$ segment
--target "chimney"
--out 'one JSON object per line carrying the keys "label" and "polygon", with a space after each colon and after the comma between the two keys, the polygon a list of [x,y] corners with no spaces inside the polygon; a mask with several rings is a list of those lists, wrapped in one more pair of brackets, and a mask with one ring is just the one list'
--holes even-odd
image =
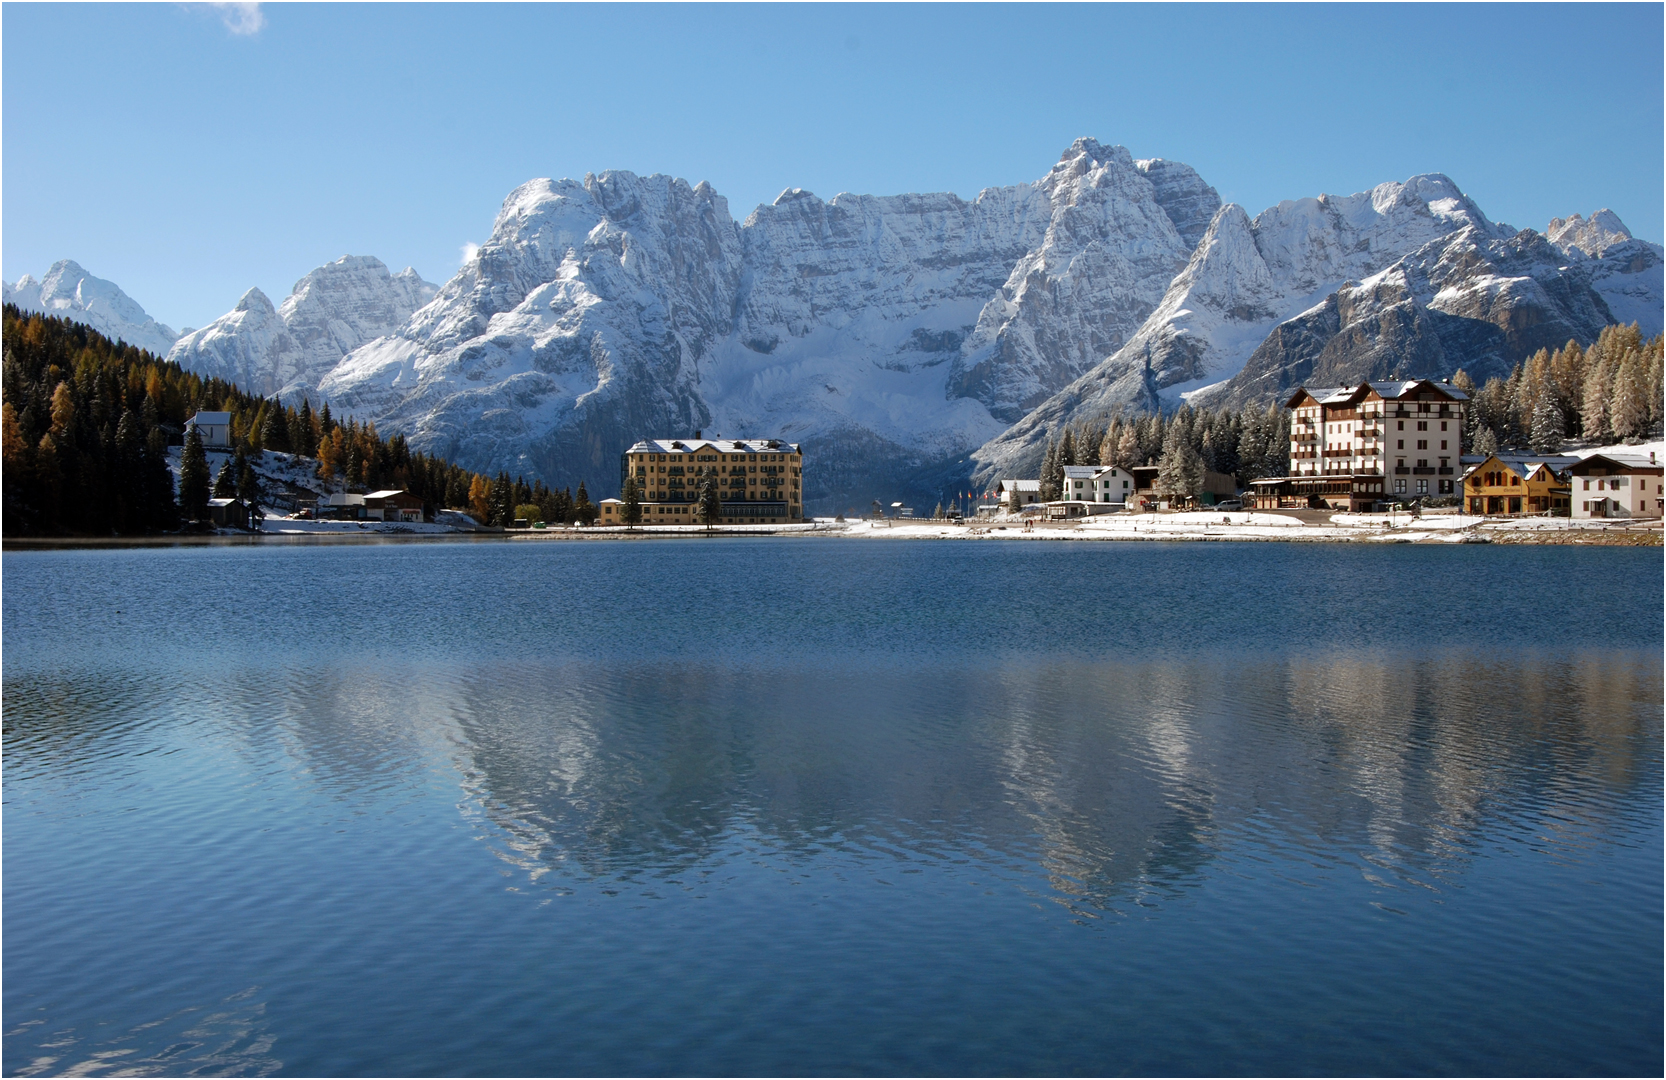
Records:
{"label": "chimney", "polygon": [[697,429],[695,433],[695,437],[697,440],[702,438],[702,433],[700,429]]}

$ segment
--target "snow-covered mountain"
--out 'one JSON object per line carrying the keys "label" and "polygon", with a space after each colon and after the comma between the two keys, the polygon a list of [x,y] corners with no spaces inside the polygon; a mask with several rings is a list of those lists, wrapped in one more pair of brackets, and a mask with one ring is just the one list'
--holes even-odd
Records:
{"label": "snow-covered mountain", "polygon": [[833,508],[878,483],[893,488],[909,472],[972,450],[1124,340],[1145,318],[1190,252],[1186,237],[1219,200],[1192,170],[1176,163],[1133,160],[1126,150],[1082,139],[1037,183],[985,190],[971,202],[950,194],[879,197],[842,194],[829,201],[791,189],[737,225],[715,190],[668,177],[612,172],[575,181],[533,180],[510,195],[476,258],[397,334],[355,350],[320,386],[337,408],[410,434],[414,445],[480,469],[530,472],[558,482],[614,476],[619,450],[647,432],[706,432],[813,441],[808,498]]}
{"label": "snow-covered mountain", "polygon": [[1565,219],[1553,219],[1546,231],[1547,239],[1561,247],[1571,261],[1584,259],[1594,289],[1603,297],[1616,321],[1628,324],[1636,321],[1645,335],[1661,334],[1666,317],[1663,313],[1663,253],[1662,246],[1634,238],[1616,214],[1604,207],[1587,219],[1575,214]]}
{"label": "snow-covered mountain", "polygon": [[403,327],[415,311],[431,300],[437,290],[410,268],[393,275],[379,259],[362,256],[345,256],[312,271],[295,284],[291,294],[277,309],[258,288],[249,289],[231,312],[178,339],[167,356],[188,370],[232,381],[244,390],[265,396],[282,395],[287,399],[309,394],[316,398],[318,383],[349,351]]}
{"label": "snow-covered mountain", "polygon": [[[1662,303],[1659,251],[1632,239],[1612,214],[1559,222],[1566,247],[1535,233],[1492,223],[1447,177],[1433,173],[1344,198],[1326,196],[1278,204],[1251,220],[1238,206],[1224,206],[1152,315],[1128,343],[974,454],[974,474],[980,481],[1034,470],[1049,438],[1057,438],[1067,424],[1109,416],[1118,409],[1159,407],[1183,397],[1211,407],[1265,405],[1290,386],[1308,380],[1337,384],[1392,375],[1449,375],[1459,366],[1484,379],[1543,346],[1591,340],[1606,321],[1637,318],[1648,333],[1659,332]],[[1606,301],[1610,294],[1625,298],[1624,316]]]}
{"label": "snow-covered mountain", "polygon": [[167,353],[178,336],[172,329],[149,316],[142,307],[112,282],[92,276],[72,260],[62,260],[53,264],[39,282],[27,274],[14,284],[0,284],[4,302],[14,304],[22,309],[59,317],[86,325],[113,340],[120,340],[160,356]]}

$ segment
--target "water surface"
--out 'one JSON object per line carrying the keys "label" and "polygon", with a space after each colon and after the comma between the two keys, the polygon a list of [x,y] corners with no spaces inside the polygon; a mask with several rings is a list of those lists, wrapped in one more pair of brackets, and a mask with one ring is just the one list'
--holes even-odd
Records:
{"label": "water surface", "polygon": [[1659,1074],[1662,1066],[1662,576],[1659,552],[1633,549],[1264,545],[852,543],[780,538],[626,543],[8,552],[4,558],[4,1072],[20,1074],[1287,1073]]}

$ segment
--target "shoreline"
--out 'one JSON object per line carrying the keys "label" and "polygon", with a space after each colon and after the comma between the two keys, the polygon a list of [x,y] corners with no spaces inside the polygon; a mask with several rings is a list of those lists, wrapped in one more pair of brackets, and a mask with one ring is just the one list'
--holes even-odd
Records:
{"label": "shoreline", "polygon": [[1092,542],[1328,543],[1425,544],[1494,543],[1513,545],[1598,546],[1662,546],[1663,528],[1659,519],[1578,525],[1565,518],[1478,518],[1452,514],[1431,514],[1418,518],[1315,512],[1253,512],[1217,514],[1204,512],[1116,515],[1059,522],[988,521],[953,524],[931,520],[860,519],[839,523],[825,520],[802,524],[705,528],[697,525],[566,527],[537,530],[473,530],[386,528],[369,525],[331,530],[232,532],[126,537],[7,537],[0,541],[0,550],[20,550],[240,546],[294,546],[428,542],[590,542],[679,538],[794,537],[858,540],[1050,540]]}

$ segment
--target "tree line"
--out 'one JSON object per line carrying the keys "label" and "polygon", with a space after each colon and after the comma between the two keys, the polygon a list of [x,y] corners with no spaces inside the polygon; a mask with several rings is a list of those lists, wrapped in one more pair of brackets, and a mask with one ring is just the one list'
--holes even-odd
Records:
{"label": "tree line", "polygon": [[1570,438],[1602,443],[1641,438],[1660,431],[1662,420],[1662,362],[1666,336],[1645,340],[1636,324],[1607,326],[1588,348],[1570,340],[1561,350],[1541,349],[1525,362],[1516,364],[1508,378],[1492,377],[1479,389],[1463,370],[1455,373],[1452,382],[1471,396],[1472,406],[1466,418],[1465,452],[1483,454],[1504,448],[1529,448],[1538,453],[1554,453]]}
{"label": "tree line", "polygon": [[1214,411],[1185,405],[1171,414],[1116,415],[1106,420],[1067,427],[1056,443],[1049,438],[1041,467],[1040,496],[1044,502],[1062,498],[1065,466],[1077,465],[1131,467],[1154,464],[1158,467],[1157,489],[1163,495],[1194,495],[1201,489],[1204,470],[1235,476],[1240,488],[1261,477],[1287,475],[1289,468],[1290,421],[1287,410],[1276,404],[1266,410]]}
{"label": "tree line", "polygon": [[[270,451],[314,459],[321,488],[404,489],[432,506],[465,510],[487,524],[508,524],[529,505],[547,522],[594,521],[594,510],[581,483],[578,496],[502,474],[492,478],[411,449],[401,434],[382,439],[373,425],[336,419],[327,403],[315,412],[306,399],[297,407],[241,391],[230,382],[193,373],[128,344],[111,340],[84,325],[7,306],[0,313],[0,463],[3,467],[4,524],[7,535],[130,535],[169,530],[206,515],[207,498],[237,496],[251,502],[267,499],[252,464]],[[202,410],[230,413],[230,457],[211,480],[202,444],[184,438],[186,420]],[[184,443],[178,493],[170,466],[169,445]]]}

